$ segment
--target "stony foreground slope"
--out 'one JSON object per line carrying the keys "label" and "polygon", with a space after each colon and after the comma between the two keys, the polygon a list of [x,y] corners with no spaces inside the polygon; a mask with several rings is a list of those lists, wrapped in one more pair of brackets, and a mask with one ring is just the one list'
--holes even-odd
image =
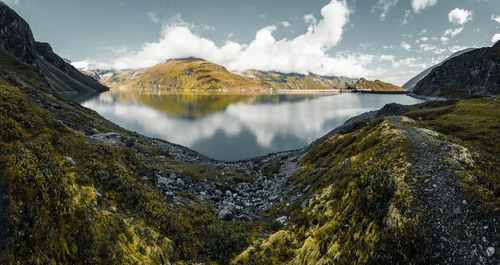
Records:
{"label": "stony foreground slope", "polygon": [[186,148],[129,132],[105,120],[96,113],[59,96],[33,67],[26,64],[0,49],[0,192],[4,200],[0,202],[0,264],[190,264],[195,263],[228,264],[497,264],[500,260],[499,240],[500,200],[500,144],[499,133],[500,97],[494,97],[456,102],[430,103],[413,106],[388,105],[384,109],[354,118],[328,135],[303,149],[237,162],[214,161]]}

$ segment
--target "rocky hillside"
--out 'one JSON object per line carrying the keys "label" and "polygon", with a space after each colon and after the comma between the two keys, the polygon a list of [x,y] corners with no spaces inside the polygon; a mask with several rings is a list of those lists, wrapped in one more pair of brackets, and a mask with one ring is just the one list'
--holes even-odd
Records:
{"label": "rocky hillside", "polygon": [[497,43],[491,47],[487,47],[473,50],[448,60],[438,67],[434,69],[424,78],[418,82],[413,91],[414,95],[422,96],[452,98],[466,98],[476,96],[481,96],[494,95],[500,93],[500,42]]}
{"label": "rocky hillside", "polygon": [[371,81],[362,78],[357,81],[357,82],[353,84],[348,87],[349,90],[362,91],[374,91],[383,92],[402,91],[406,91],[405,89],[395,85],[389,83],[383,82],[379,80]]}
{"label": "rocky hillside", "polygon": [[0,263],[5,264],[107,264],[111,263],[180,264],[330,264],[498,264],[500,260],[499,240],[500,200],[500,96],[456,102],[432,102],[414,106],[387,105],[384,109],[357,117],[304,149],[236,162],[214,161],[184,147],[132,133],[105,120],[96,113],[55,94],[35,68],[0,50],[0,66],[5,70],[0,80],[0,198]]}
{"label": "rocky hillside", "polygon": [[289,74],[274,72],[266,72],[253,70],[249,70],[236,73],[228,72],[224,67],[201,59],[191,58],[170,60],[165,63],[157,65],[148,69],[124,71],[102,70],[97,69],[93,70],[86,70],[80,69],[81,71],[97,78],[110,87],[115,87],[143,89],[198,89],[205,90],[210,89],[249,90],[274,89],[283,90],[305,90],[328,89],[345,89],[357,80],[345,77],[331,77],[315,75]]}
{"label": "rocky hillside", "polygon": [[409,91],[412,91],[416,84],[426,76],[435,68],[441,65],[446,61],[450,59],[465,53],[473,50],[473,48],[468,48],[454,53],[447,58],[442,62],[428,68],[417,75],[405,83],[402,87],[403,88]]}
{"label": "rocky hillside", "polygon": [[191,58],[170,60],[162,64],[157,65],[147,69],[122,72],[114,75],[110,78],[102,81],[107,85],[113,88],[144,89],[160,89],[170,90],[175,89],[184,90],[188,89],[205,90],[260,90],[265,88],[259,84],[245,77],[227,71],[224,67],[201,59]]}
{"label": "rocky hillside", "polygon": [[25,63],[35,66],[45,80],[49,83],[52,88],[61,93],[87,92],[96,91],[105,91],[109,89],[102,85],[96,80],[88,76],[83,74],[52,51],[50,44],[35,41],[28,23],[15,12],[2,2],[0,2],[0,48],[12,54]]}
{"label": "rocky hillside", "polygon": [[298,74],[288,74],[276,72],[266,72],[254,70],[248,70],[246,71],[242,71],[240,74],[247,77],[264,86],[273,89],[295,90],[314,89],[312,90],[321,89],[343,89],[354,83],[356,79],[344,77],[335,77],[321,76],[313,74],[306,75]]}

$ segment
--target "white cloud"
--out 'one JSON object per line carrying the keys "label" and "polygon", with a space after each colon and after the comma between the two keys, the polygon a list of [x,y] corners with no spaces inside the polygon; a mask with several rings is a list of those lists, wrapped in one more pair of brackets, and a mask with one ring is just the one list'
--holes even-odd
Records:
{"label": "white cloud", "polygon": [[500,40],[500,33],[496,33],[498,34],[494,34],[492,37],[491,42],[495,43]]}
{"label": "white cloud", "polygon": [[380,20],[385,20],[386,17],[391,8],[397,5],[398,1],[399,0],[378,0],[378,1],[372,8],[371,12],[374,13],[375,13],[376,10],[380,10],[381,12],[380,16]]}
{"label": "white cloud", "polygon": [[422,29],[418,35],[423,35],[427,33],[427,29],[423,29],[423,31]]}
{"label": "white cloud", "polygon": [[421,54],[423,52],[431,52],[435,54],[441,54],[447,51],[447,49],[439,47],[439,46],[427,43],[423,43],[419,46]]}
{"label": "white cloud", "polygon": [[444,32],[443,36],[449,36],[453,37],[459,34],[463,31],[463,27],[459,27],[461,28],[452,29],[448,29]]}
{"label": "white cloud", "polygon": [[18,5],[20,4],[20,0],[2,0],[4,3],[8,5],[13,4]]}
{"label": "white cloud", "polygon": [[125,46],[102,46],[101,49],[110,51],[117,55],[124,54],[128,52],[128,48]]}
{"label": "white cloud", "polygon": [[279,23],[281,24],[281,25],[286,28],[290,27],[292,25],[287,21],[283,21]]}
{"label": "white cloud", "polygon": [[231,39],[234,35],[234,33],[230,32],[231,33],[227,33],[227,35],[226,35],[228,39]]}
{"label": "white cloud", "polygon": [[[366,69],[366,65],[372,62],[373,57],[365,54],[339,53],[332,55],[327,54],[342,38],[343,31],[349,20],[350,11],[345,1],[332,0],[328,5],[324,6],[321,10],[322,19],[311,24],[306,32],[293,39],[275,39],[273,33],[277,30],[276,26],[268,26],[261,29],[256,33],[255,39],[248,44],[242,44],[227,40],[224,45],[219,47],[212,41],[195,34],[185,22],[168,24],[163,27],[159,41],[144,44],[140,51],[117,59],[113,64],[115,68],[119,69],[148,67],[163,62],[168,59],[193,56],[205,59],[225,66],[229,69],[235,71],[250,69],[256,69],[266,71],[278,71],[288,73],[293,72],[306,74],[310,72],[323,75],[361,76],[370,74],[370,71]],[[315,21],[307,20],[311,23]]]}
{"label": "white cloud", "polygon": [[410,50],[412,46],[406,42],[405,41],[401,41],[401,47],[406,50]]}
{"label": "white cloud", "polygon": [[500,16],[491,15],[493,16],[490,18],[498,23],[500,23]]}
{"label": "white cloud", "polygon": [[449,22],[452,23],[462,25],[472,20],[473,12],[468,10],[457,8],[456,8],[449,12],[448,17]]}
{"label": "white cloud", "polygon": [[305,14],[303,18],[305,23],[312,24],[316,24],[317,22],[317,20],[313,14]]}
{"label": "white cloud", "polygon": [[408,24],[409,22],[413,17],[411,13],[411,10],[408,9],[406,10],[405,11],[403,19],[400,24],[403,25]]}
{"label": "white cloud", "polygon": [[155,14],[157,13],[152,12],[148,12],[147,15],[150,21],[151,21],[158,24],[161,23],[161,22],[157,15]]}
{"label": "white cloud", "polygon": [[432,6],[436,4],[437,2],[437,0],[412,0],[411,3],[411,5],[413,9],[416,13],[418,13],[422,10]]}
{"label": "white cloud", "polygon": [[449,40],[449,38],[444,36],[443,36],[440,38],[442,43],[445,44],[447,44]]}

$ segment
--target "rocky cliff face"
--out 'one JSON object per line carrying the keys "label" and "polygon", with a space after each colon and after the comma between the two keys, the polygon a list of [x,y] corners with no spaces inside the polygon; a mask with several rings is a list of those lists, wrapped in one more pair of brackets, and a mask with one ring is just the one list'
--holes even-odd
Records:
{"label": "rocky cliff face", "polygon": [[448,60],[455,57],[470,51],[474,50],[474,48],[469,48],[457,52],[452,54],[452,55],[447,58],[442,62],[426,69],[405,83],[402,87],[403,88],[412,91],[417,83],[429,74],[432,70],[441,65]]}
{"label": "rocky cliff face", "polygon": [[434,69],[416,85],[413,91],[414,95],[435,97],[454,98],[463,98],[492,95],[500,93],[500,42],[497,43],[491,47],[476,49],[453,58],[445,62],[440,66]]}
{"label": "rocky cliff face", "polygon": [[103,91],[109,90],[94,79],[81,73],[54,52],[49,44],[35,41],[32,32],[28,23],[13,10],[0,1],[0,47],[24,62],[35,66],[52,87],[59,92],[64,93]]}
{"label": "rocky cliff face", "polygon": [[0,47],[4,49],[23,61],[32,64],[35,60],[36,57],[34,52],[35,48],[35,42],[30,28],[27,22],[19,16],[1,1],[0,3]]}

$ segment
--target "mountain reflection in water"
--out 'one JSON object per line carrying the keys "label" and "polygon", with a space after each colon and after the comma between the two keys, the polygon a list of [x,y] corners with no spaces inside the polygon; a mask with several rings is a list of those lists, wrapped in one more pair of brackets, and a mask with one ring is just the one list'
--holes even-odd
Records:
{"label": "mountain reflection in water", "polygon": [[414,104],[422,101],[403,95],[349,94],[332,95],[328,96],[268,94],[228,92],[166,92],[140,93],[136,91],[123,92],[109,91],[81,103],[86,107],[93,109],[109,120],[125,128],[148,136],[162,139],[189,147],[209,157],[224,160],[239,160],[281,151],[300,148],[321,137],[353,116],[379,108],[389,103]]}

